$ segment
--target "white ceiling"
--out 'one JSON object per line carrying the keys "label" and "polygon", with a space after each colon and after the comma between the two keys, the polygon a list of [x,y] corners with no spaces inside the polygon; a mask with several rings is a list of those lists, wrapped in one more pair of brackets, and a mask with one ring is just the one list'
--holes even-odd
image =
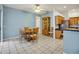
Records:
{"label": "white ceiling", "polygon": [[[79,4],[40,4],[40,8],[41,8],[47,11],[53,11],[53,9],[54,9],[63,14],[68,12],[69,11],[73,9],[79,9]],[[5,6],[18,9],[31,12],[34,12],[33,8],[33,4],[5,4]],[[63,7],[66,6],[66,8]]]}

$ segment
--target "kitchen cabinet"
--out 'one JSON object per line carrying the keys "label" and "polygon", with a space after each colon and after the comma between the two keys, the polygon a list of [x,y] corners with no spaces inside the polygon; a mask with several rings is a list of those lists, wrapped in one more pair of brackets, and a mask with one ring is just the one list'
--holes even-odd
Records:
{"label": "kitchen cabinet", "polygon": [[55,18],[56,22],[57,26],[59,24],[63,24],[64,18],[64,17],[57,15],[59,16],[55,16],[56,20]]}
{"label": "kitchen cabinet", "polygon": [[78,24],[79,20],[79,17],[72,17],[70,18],[69,19],[69,26],[76,25],[78,25],[79,23]]}
{"label": "kitchen cabinet", "polygon": [[57,30],[55,32],[55,38],[57,39],[61,39],[63,33],[61,32],[63,31]]}

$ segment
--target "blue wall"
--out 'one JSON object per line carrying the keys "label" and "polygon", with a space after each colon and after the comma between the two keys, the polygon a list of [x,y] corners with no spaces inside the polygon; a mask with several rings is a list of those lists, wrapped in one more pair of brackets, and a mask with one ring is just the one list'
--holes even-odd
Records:
{"label": "blue wall", "polygon": [[34,23],[35,18],[35,14],[29,12],[25,12],[20,10],[17,10],[12,8],[6,7],[4,5],[4,14],[3,18],[4,16],[3,24],[4,22],[3,28],[4,26],[3,37],[6,38],[18,36],[19,32],[19,29],[25,27],[34,27],[34,25],[35,21]]}

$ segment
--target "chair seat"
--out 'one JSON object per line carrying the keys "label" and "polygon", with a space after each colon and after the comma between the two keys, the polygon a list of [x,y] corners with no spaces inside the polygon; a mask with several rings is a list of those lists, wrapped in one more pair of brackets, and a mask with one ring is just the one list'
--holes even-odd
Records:
{"label": "chair seat", "polygon": [[30,35],[31,37],[36,36],[38,35],[35,34]]}

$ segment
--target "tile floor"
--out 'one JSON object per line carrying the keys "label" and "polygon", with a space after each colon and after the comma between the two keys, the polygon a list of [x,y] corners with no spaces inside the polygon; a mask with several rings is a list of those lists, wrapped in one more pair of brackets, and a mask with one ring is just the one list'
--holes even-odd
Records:
{"label": "tile floor", "polygon": [[46,36],[40,35],[37,41],[33,42],[27,42],[26,40],[17,38],[15,39],[8,39],[8,40],[3,42],[2,45],[0,42],[0,54],[63,54],[63,40],[54,39]]}

